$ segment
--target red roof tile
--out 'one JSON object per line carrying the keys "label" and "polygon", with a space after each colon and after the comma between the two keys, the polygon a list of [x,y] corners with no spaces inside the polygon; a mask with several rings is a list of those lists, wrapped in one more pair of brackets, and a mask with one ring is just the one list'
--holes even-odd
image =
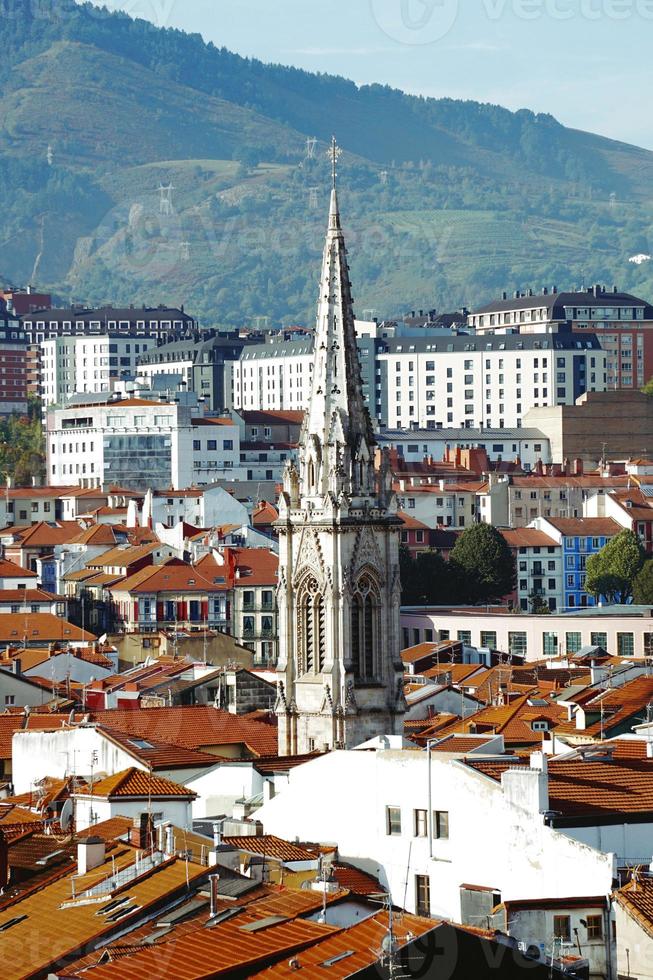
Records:
{"label": "red roof tile", "polygon": [[[133,767],[95,782],[92,787],[92,796],[97,797],[104,797],[108,799],[133,798],[157,799],[161,798],[178,797],[189,799],[195,799],[197,794],[183,786],[144,770]],[[90,789],[81,793],[86,796]]]}

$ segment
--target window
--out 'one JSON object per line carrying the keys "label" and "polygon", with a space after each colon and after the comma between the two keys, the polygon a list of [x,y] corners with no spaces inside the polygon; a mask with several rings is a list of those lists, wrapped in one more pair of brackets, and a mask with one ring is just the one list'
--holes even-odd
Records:
{"label": "window", "polygon": [[193,451],[197,452],[201,450],[201,441],[199,440],[194,440],[193,443]]}
{"label": "window", "polygon": [[430,881],[428,876],[424,875],[415,875],[416,903],[416,915],[426,917],[430,916]]}
{"label": "window", "polygon": [[433,820],[432,824],[433,832],[433,838],[436,839],[449,840],[449,811],[433,811]]}
{"label": "window", "polygon": [[401,836],[401,809],[398,807],[387,806],[386,809],[386,833],[390,836]]}
{"label": "window", "polygon": [[625,633],[617,632],[617,650],[618,656],[625,657],[634,656],[634,637],[633,633]]}
{"label": "window", "polygon": [[458,641],[463,643],[464,645],[471,646],[471,639],[472,635],[471,631],[467,630],[458,630],[457,635]]}
{"label": "window", "polygon": [[480,643],[481,647],[492,649],[497,649],[497,636],[496,631],[481,631],[480,638]]}
{"label": "window", "polygon": [[587,936],[588,940],[603,940],[603,917],[600,915],[588,915],[586,919],[587,925]]}
{"label": "window", "polygon": [[414,837],[427,837],[428,833],[427,822],[427,810],[417,809],[414,812]]}
{"label": "window", "polygon": [[215,440],[208,440],[207,443],[207,450],[210,451],[216,451],[217,449],[217,441]]}
{"label": "window", "polygon": [[558,652],[558,638],[556,633],[550,632],[545,632],[543,635],[543,652],[544,656],[556,656]]}
{"label": "window", "polygon": [[553,930],[555,938],[567,943],[571,942],[571,921],[569,916],[554,916],[553,921]]}
{"label": "window", "polygon": [[5,695],[4,700],[5,706],[11,706],[15,705],[15,695]]}
{"label": "window", "polygon": [[527,653],[527,632],[509,632],[509,653],[512,655],[525,656]]}
{"label": "window", "polygon": [[573,654],[580,651],[582,644],[580,632],[568,632],[566,635],[566,645],[568,654]]}
{"label": "window", "polygon": [[227,440],[223,440],[223,448],[225,451],[229,451],[233,450],[234,447],[233,440],[229,439],[225,439]]}

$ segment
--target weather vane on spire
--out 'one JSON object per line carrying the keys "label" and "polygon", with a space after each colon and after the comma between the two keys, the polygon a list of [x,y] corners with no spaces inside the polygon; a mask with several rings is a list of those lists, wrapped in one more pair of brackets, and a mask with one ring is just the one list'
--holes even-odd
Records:
{"label": "weather vane on spire", "polygon": [[334,189],[336,188],[337,176],[337,167],[338,161],[343,151],[338,145],[334,134],[331,142],[331,146],[327,154],[331,157],[332,169],[332,180]]}

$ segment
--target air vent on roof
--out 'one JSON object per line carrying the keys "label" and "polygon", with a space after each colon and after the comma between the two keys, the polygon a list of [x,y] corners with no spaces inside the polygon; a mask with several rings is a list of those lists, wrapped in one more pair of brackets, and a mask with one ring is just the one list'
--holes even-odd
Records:
{"label": "air vent on roof", "polygon": [[354,950],[347,950],[323,962],[319,965],[324,968],[328,968],[335,965],[344,960],[354,955]]}
{"label": "air vent on roof", "polygon": [[3,932],[18,924],[28,918],[27,914],[21,916],[15,917],[0,925],[0,932]]}

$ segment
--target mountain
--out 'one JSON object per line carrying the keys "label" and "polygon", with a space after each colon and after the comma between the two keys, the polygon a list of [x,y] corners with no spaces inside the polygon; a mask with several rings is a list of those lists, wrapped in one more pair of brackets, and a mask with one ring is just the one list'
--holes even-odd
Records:
{"label": "mountain", "polygon": [[381,85],[359,87],[345,79],[247,60],[192,36],[70,0],[12,0],[12,16],[0,20],[0,189],[3,205],[0,233],[0,267],[16,282],[49,287],[64,301],[131,303],[183,302],[208,324],[239,324],[260,316],[290,323],[312,319],[329,184],[326,146],[334,131],[345,152],[338,168],[358,309],[396,315],[405,309],[477,305],[504,289],[614,281],[631,291],[653,295],[653,262],[638,267],[627,261],[635,252],[652,253],[653,152],[566,128],[550,116],[470,102],[413,97]]}

